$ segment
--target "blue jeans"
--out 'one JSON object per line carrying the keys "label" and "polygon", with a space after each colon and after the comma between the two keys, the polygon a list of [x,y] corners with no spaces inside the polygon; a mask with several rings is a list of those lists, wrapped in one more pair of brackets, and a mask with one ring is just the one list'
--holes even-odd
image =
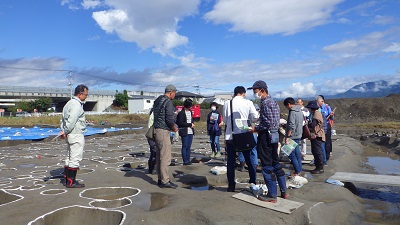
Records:
{"label": "blue jeans", "polygon": [[[250,158],[253,165],[257,166],[258,164],[258,163],[257,146],[256,146],[251,150],[250,154]],[[245,162],[245,160],[244,156],[242,152],[238,152],[238,160],[241,162]],[[257,136],[258,135],[254,134],[253,133],[255,141],[257,142]]]}
{"label": "blue jeans", "polygon": [[[234,187],[235,185],[235,169],[236,155],[235,148],[231,141],[226,141],[227,153],[227,175],[228,183],[229,187]],[[250,158],[250,152],[252,151],[244,151],[242,153],[245,159],[245,161],[248,166],[248,170],[249,176],[250,178],[249,183],[256,183],[256,165],[252,164],[252,160]]]}
{"label": "blue jeans", "polygon": [[322,156],[324,165],[327,165],[326,154],[325,146],[325,142],[322,142],[322,146],[321,144],[322,148]]}
{"label": "blue jeans", "polygon": [[[214,133],[215,134],[210,134],[210,138],[212,151],[213,153],[220,152],[220,148],[219,139],[220,136],[218,134],[218,136]],[[217,150],[214,149],[217,148]]]}
{"label": "blue jeans", "polygon": [[268,196],[271,197],[276,198],[277,196],[277,181],[281,192],[286,192],[287,189],[286,184],[284,173],[280,164],[276,164],[275,166],[268,166],[262,167],[262,172],[264,179],[264,181],[268,189]]}
{"label": "blue jeans", "polygon": [[191,147],[193,139],[193,134],[189,134],[185,136],[181,136],[182,145],[182,149],[181,151],[182,155],[183,163],[189,163],[190,161]]}
{"label": "blue jeans", "polygon": [[302,173],[302,155],[299,147],[300,139],[291,139],[294,141],[298,144],[296,147],[289,156],[289,160],[290,159],[294,169],[295,173],[296,174],[300,174],[301,171]]}

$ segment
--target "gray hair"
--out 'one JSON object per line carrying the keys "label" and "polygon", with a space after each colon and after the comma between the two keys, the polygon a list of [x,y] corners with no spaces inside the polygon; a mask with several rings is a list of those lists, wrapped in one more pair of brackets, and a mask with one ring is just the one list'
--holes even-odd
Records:
{"label": "gray hair", "polygon": [[316,100],[317,102],[323,100],[325,100],[320,96],[316,96],[315,98],[315,102]]}

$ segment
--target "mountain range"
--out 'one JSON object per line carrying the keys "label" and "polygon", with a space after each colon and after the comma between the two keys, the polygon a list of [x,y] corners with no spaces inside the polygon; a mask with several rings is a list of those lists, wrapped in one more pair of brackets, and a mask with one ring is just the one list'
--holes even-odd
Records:
{"label": "mountain range", "polygon": [[387,96],[391,94],[400,94],[400,82],[392,82],[381,80],[378,81],[370,82],[360,84],[353,87],[352,88],[345,92],[330,96],[329,97],[330,99],[343,98],[376,98],[383,97]]}

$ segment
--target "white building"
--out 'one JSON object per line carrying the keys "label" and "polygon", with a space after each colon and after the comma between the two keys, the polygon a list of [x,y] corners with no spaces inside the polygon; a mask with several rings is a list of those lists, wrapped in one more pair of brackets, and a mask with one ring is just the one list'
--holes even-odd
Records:
{"label": "white building", "polygon": [[154,96],[148,96],[138,95],[134,95],[136,96],[131,96],[128,100],[128,108],[129,114],[139,114],[148,113],[153,106],[155,98]]}

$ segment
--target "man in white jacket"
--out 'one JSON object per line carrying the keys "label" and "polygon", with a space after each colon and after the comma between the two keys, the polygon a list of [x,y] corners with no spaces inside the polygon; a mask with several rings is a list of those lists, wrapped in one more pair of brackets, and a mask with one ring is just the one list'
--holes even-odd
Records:
{"label": "man in white jacket", "polygon": [[61,130],[59,134],[61,138],[66,138],[67,140],[68,148],[67,157],[65,161],[64,174],[65,179],[67,188],[82,188],[86,185],[77,182],[76,179],[77,170],[79,169],[79,163],[82,159],[85,141],[84,137],[84,133],[86,129],[86,121],[83,106],[88,95],[88,87],[83,84],[76,86],[74,96],[71,100],[70,99],[64,107],[60,126]]}

